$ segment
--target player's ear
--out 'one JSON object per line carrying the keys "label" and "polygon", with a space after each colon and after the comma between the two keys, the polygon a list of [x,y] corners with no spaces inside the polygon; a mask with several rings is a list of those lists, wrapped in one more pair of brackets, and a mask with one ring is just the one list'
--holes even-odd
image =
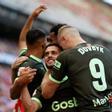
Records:
{"label": "player's ear", "polygon": [[42,45],[42,49],[45,49],[45,45],[43,43]]}
{"label": "player's ear", "polygon": [[65,41],[66,40],[65,36],[60,37],[62,38],[62,41]]}

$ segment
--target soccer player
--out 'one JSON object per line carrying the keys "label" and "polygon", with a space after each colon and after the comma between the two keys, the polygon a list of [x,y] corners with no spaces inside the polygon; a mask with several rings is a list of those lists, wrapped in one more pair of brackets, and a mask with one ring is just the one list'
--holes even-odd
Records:
{"label": "soccer player", "polygon": [[60,54],[55,62],[52,73],[51,74],[47,73],[46,75],[49,75],[49,78],[44,80],[43,81],[41,85],[42,91],[42,95],[47,99],[52,97],[59,86],[60,85],[59,81],[60,82],[66,74],[70,80],[71,86],[74,90],[74,93],[76,93],[76,98],[78,101],[78,112],[110,112],[112,111],[112,107],[110,102],[109,101],[109,100],[112,96],[112,52],[103,46],[99,45],[93,45],[88,43],[84,40],[82,38],[77,30],[73,27],[66,25],[61,27],[58,31],[58,35],[57,40],[59,44],[66,51],[64,51]]}
{"label": "soccer player", "polygon": [[[45,33],[43,31],[36,29],[38,30],[33,30],[29,31],[32,25],[34,19],[36,19],[36,18],[40,13],[46,9],[44,5],[40,5],[39,7],[35,9],[31,16],[29,16],[29,17],[21,32],[19,39],[19,49],[21,52],[20,51],[20,56],[26,56],[29,58],[27,58],[28,60],[24,62],[26,63],[21,64],[21,68],[23,66],[29,66],[35,68],[40,66],[40,70],[42,70],[42,75],[40,75],[40,78],[38,77],[39,79],[43,77],[43,75],[45,71],[43,64],[41,60],[41,57],[42,59],[45,43]],[[20,97],[20,92],[21,94],[22,87],[24,84],[24,78],[22,77],[17,78],[18,77],[19,73],[16,73],[14,72],[12,76],[12,80],[13,84],[10,90],[10,94],[12,99],[16,99]],[[32,95],[33,92],[35,87],[37,87],[35,83],[33,86],[34,87],[29,87],[31,95]],[[12,66],[12,69],[17,72],[18,71],[14,69],[17,67],[13,68]],[[25,59],[27,57],[24,57],[23,61]],[[42,80],[39,80],[39,84],[41,81]],[[16,77],[17,79],[16,81],[15,79]],[[34,83],[37,80],[33,79],[35,80]],[[36,75],[35,77],[37,77]],[[22,83],[23,81],[23,85]]]}
{"label": "soccer player", "polygon": [[67,24],[62,23],[64,24],[60,23],[56,25],[55,25],[51,28],[48,36],[47,37],[47,41],[48,45],[50,43],[58,43],[57,40],[58,29]]}
{"label": "soccer player", "polygon": [[[42,59],[45,43],[45,37],[46,37],[44,32],[39,29],[35,30],[30,30],[31,27],[34,19],[36,19],[36,18],[40,13],[46,9],[47,8],[43,5],[40,5],[39,7],[35,9],[31,16],[29,16],[29,17],[21,32],[19,40],[19,49],[21,50],[20,55],[21,56],[26,56],[28,57],[26,61],[20,65],[20,66],[16,71],[14,68],[14,73],[12,75],[12,86],[10,90],[10,95],[12,99],[15,99],[20,98],[23,87],[26,85],[26,83],[28,86],[28,90],[31,96],[33,96],[32,95],[34,91],[40,84],[44,75],[46,70],[43,63],[41,59]],[[26,67],[28,66],[32,68],[36,68],[32,70],[30,75],[26,76],[21,76],[20,73],[22,68],[20,67]],[[38,69],[38,76],[36,70],[36,69]],[[19,103],[17,103],[16,108],[17,106],[16,111]],[[34,71],[36,73],[31,73]],[[23,49],[26,48],[28,49]],[[29,83],[29,86],[28,84],[27,83]],[[19,100],[17,101],[19,102]]]}
{"label": "soccer player", "polygon": [[[65,112],[63,111],[71,112],[75,112],[75,108],[77,105],[77,104],[74,93],[73,89],[70,86],[69,81],[67,77],[63,79],[66,79],[61,82],[63,82],[60,87],[55,94],[50,100],[45,100],[42,96],[41,98],[41,93],[39,88],[37,89],[32,98],[32,100],[27,90],[25,90],[26,88],[25,86],[23,93],[22,91],[22,95],[21,95],[23,100],[22,100],[25,107],[26,112],[37,112],[40,108],[40,111],[39,112]],[[46,46],[44,56],[44,61],[49,71],[51,71],[54,63],[57,57],[60,53],[62,50],[62,48],[57,44],[50,44]],[[21,73],[21,75],[27,75],[31,73],[26,72],[28,73],[23,72],[25,71],[24,69]]]}

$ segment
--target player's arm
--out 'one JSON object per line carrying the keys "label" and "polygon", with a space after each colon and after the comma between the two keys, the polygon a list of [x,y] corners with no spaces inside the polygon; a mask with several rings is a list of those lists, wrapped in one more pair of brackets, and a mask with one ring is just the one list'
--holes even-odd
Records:
{"label": "player's arm", "polygon": [[22,48],[27,48],[26,43],[26,36],[27,32],[31,29],[33,22],[36,18],[37,17],[38,17],[40,13],[44,11],[46,8],[44,5],[40,5],[40,6],[36,8],[33,12],[28,18],[20,34],[19,41],[19,50],[24,49]]}
{"label": "player's arm", "polygon": [[10,95],[12,99],[16,99],[20,97],[21,92],[24,86],[28,84],[33,80],[34,76],[36,73],[36,69],[32,69],[28,67],[25,68],[23,69],[24,68],[20,69],[19,74],[20,72],[20,76],[14,80],[14,82],[10,90]]}
{"label": "player's arm", "polygon": [[22,78],[18,77],[20,78],[17,78],[15,79],[13,84],[10,89],[10,96],[12,99],[16,99],[19,98],[21,93],[22,89],[24,86],[23,87],[24,83],[22,82]]}
{"label": "player's arm", "polygon": [[[18,98],[20,96],[20,93],[18,91],[21,90],[21,83],[19,83],[21,81],[16,79],[17,78],[17,72],[19,67],[21,63],[22,64],[26,60],[29,58],[25,56],[19,57],[15,60],[15,62],[11,65],[11,70],[12,70],[12,76],[11,76],[11,79],[12,79],[12,85],[10,89],[10,96],[12,99],[15,99]],[[16,79],[16,80],[15,79]]]}
{"label": "player's arm", "polygon": [[48,99],[52,97],[59,86],[60,85],[54,82],[49,79],[49,74],[50,76],[49,72],[47,72],[44,77],[42,83],[41,82],[42,96],[46,99]]}
{"label": "player's arm", "polygon": [[65,68],[67,64],[65,63],[65,59],[63,55],[61,53],[61,56],[60,54],[54,64],[53,69],[51,73],[49,71],[46,73],[44,78],[43,79],[42,84],[41,82],[42,96],[46,99],[47,99],[51,98],[54,94],[55,92],[58,88],[62,82],[64,82],[65,79],[66,81],[66,68]]}
{"label": "player's arm", "polygon": [[20,58],[19,56],[11,66],[12,74],[11,80],[12,78],[12,83],[13,83],[16,77],[15,77],[17,73],[17,70],[22,63],[28,59],[28,57],[26,56],[21,56]]}
{"label": "player's arm", "polygon": [[32,100],[28,90],[27,87],[23,87],[25,88],[22,90],[21,96],[22,102],[24,106],[25,112],[35,112],[40,109],[40,105],[38,104],[39,103],[34,100]]}
{"label": "player's arm", "polygon": [[23,89],[21,94],[22,102],[24,106],[25,110],[25,112],[35,112],[39,110],[41,110],[39,109],[43,106],[42,105],[40,101],[38,97],[37,99],[37,95],[39,98],[40,92],[38,96],[38,93],[39,92],[38,89],[36,91],[34,96],[32,97],[31,97],[27,88],[28,87],[24,87],[24,89]]}

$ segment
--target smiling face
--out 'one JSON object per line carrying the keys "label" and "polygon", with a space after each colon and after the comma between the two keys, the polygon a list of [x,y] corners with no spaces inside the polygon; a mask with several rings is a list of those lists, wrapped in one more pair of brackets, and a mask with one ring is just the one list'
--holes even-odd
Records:
{"label": "smiling face", "polygon": [[60,53],[62,51],[56,46],[48,46],[45,51],[44,56],[44,60],[46,65],[48,69],[52,69],[52,68],[57,57]]}

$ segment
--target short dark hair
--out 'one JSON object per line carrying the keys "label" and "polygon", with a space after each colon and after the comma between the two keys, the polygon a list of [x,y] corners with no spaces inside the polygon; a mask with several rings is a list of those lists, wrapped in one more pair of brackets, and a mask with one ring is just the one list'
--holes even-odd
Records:
{"label": "short dark hair", "polygon": [[45,50],[49,47],[52,46],[54,46],[60,49],[60,51],[63,51],[63,49],[60,45],[55,43],[53,43],[46,45]]}
{"label": "short dark hair", "polygon": [[51,33],[53,32],[57,37],[58,33],[58,30],[63,26],[68,24],[56,24],[58,25],[54,25],[50,30],[50,34]]}
{"label": "short dark hair", "polygon": [[27,45],[32,45],[38,40],[42,38],[45,38],[45,33],[39,29],[35,29],[37,30],[31,30],[27,33],[26,37],[26,41]]}

